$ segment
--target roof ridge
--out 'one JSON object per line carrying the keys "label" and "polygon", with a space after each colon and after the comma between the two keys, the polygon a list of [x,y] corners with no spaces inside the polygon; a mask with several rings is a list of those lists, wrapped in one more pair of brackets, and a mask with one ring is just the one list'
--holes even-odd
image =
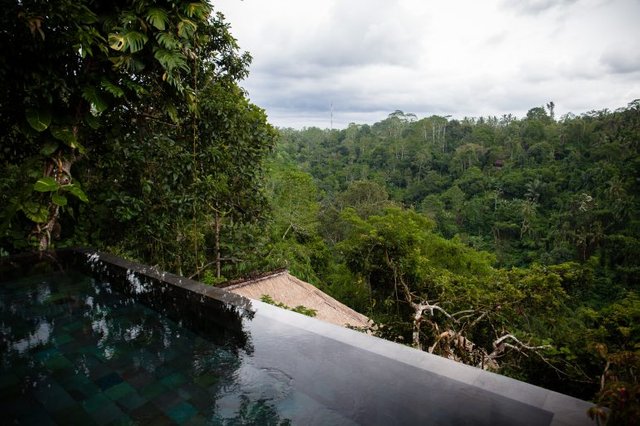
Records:
{"label": "roof ridge", "polygon": [[227,290],[238,288],[254,283],[258,282],[275,277],[285,274],[290,276],[288,269],[284,268],[264,273],[251,277],[240,278],[235,280],[228,281],[217,287]]}

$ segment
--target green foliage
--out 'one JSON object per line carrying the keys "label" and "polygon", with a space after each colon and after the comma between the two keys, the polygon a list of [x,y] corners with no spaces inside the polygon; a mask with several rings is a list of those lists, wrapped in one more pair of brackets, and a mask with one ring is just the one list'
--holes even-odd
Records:
{"label": "green foliage", "polygon": [[283,303],[277,302],[272,298],[268,295],[262,295],[260,299],[263,302],[285,309],[305,315],[311,317],[315,317],[317,314],[317,310],[312,309],[301,305],[299,305],[294,308],[289,307]]}
{"label": "green foliage", "polygon": [[[214,284],[249,272],[284,267],[381,323],[380,334],[482,368],[488,356],[500,372],[582,397],[591,397],[604,382],[596,398],[600,408],[610,408],[610,423],[637,414],[638,305],[640,230],[638,214],[640,101],[615,111],[598,111],[555,119],[552,104],[531,109],[523,120],[510,116],[455,120],[437,116],[422,118],[397,110],[375,125],[351,125],[345,130],[273,130],[263,110],[250,103],[238,82],[247,75],[250,55],[241,53],[222,16],[203,1],[156,2],[136,0],[121,5],[79,1],[40,2],[8,0],[0,14],[0,47],[6,60],[0,60],[0,144],[0,254],[5,255],[36,246],[94,245]],[[279,136],[280,143],[269,163],[264,162]],[[313,316],[316,312],[300,305],[292,309]],[[461,336],[474,347],[456,344]]]}
{"label": "green foliage", "polygon": [[212,13],[209,3],[197,1],[179,1],[168,4],[138,0],[124,4],[97,5],[93,2],[7,2],[0,18],[7,37],[2,38],[3,55],[12,61],[0,61],[0,76],[4,83],[0,105],[0,124],[9,131],[0,135],[3,172],[0,176],[2,211],[0,215],[0,246],[9,253],[35,245],[43,249],[58,245],[86,245],[113,250],[176,272],[206,277],[213,283],[222,279],[222,274],[234,276],[257,264],[258,255],[248,244],[252,239],[245,230],[264,220],[267,204],[263,189],[264,170],[263,159],[274,144],[275,134],[262,110],[249,102],[237,81],[246,76],[250,56],[240,51],[221,15]]}
{"label": "green foliage", "polygon": [[[435,331],[454,330],[473,342],[476,353],[490,354],[496,339],[508,332],[529,346],[542,348],[523,356],[518,350],[500,355],[499,372],[584,398],[593,398],[607,361],[613,366],[615,360],[598,355],[597,345],[605,345],[612,354],[633,352],[640,339],[634,332],[635,311],[627,293],[638,289],[640,230],[637,214],[640,190],[637,179],[640,120],[638,100],[616,111],[596,111],[578,116],[553,117],[553,104],[531,109],[524,119],[509,116],[454,120],[436,116],[420,119],[399,110],[374,126],[352,124],[345,130],[283,129],[275,157],[311,176],[317,191],[319,228],[315,223],[297,243],[295,252],[304,254],[305,273],[332,295],[374,318],[383,336],[415,345],[415,306],[419,303],[435,304],[448,313],[468,312],[449,318],[436,308],[431,314],[423,314],[418,339],[422,348],[475,365],[479,360],[445,344]],[[321,263],[310,259],[320,246],[323,254]]]}

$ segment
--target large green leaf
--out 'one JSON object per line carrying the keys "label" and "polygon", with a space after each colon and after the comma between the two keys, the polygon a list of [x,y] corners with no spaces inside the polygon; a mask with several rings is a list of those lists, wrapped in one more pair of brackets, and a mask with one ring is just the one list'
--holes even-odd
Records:
{"label": "large green leaf", "polygon": [[154,56],[167,71],[171,71],[177,68],[185,71],[189,71],[189,67],[186,61],[186,57],[183,55],[177,52],[164,49],[158,49],[154,52]]}
{"label": "large green leaf", "polygon": [[47,141],[49,142],[46,142],[42,148],[41,147],[40,153],[45,156],[49,156],[55,152],[58,148],[58,143],[51,141]]}
{"label": "large green leaf", "polygon": [[132,53],[142,50],[145,44],[148,40],[148,38],[145,34],[138,32],[134,31],[130,31],[125,34],[128,49]]}
{"label": "large green leaf", "polygon": [[80,200],[80,201],[85,202],[89,202],[89,200],[87,196],[84,192],[80,187],[79,185],[75,184],[71,184],[64,187],[65,191],[66,190]]}
{"label": "large green leaf", "polygon": [[91,104],[94,109],[99,113],[101,113],[108,108],[108,104],[98,91],[96,87],[92,86],[87,86],[83,88],[82,97]]}
{"label": "large green leaf", "polygon": [[162,9],[153,7],[148,10],[146,16],[147,21],[157,29],[160,30],[165,30],[168,19],[167,13]]}
{"label": "large green leaf", "polygon": [[47,207],[33,202],[27,202],[21,206],[21,209],[28,218],[32,221],[38,223],[43,223],[48,220],[49,212]]}
{"label": "large green leaf", "polygon": [[35,183],[33,189],[39,192],[50,192],[58,190],[59,185],[55,179],[51,177],[42,177]]}
{"label": "large green leaf", "polygon": [[50,130],[52,135],[57,139],[63,142],[68,145],[72,145],[76,141],[76,137],[73,132],[71,128],[62,126],[52,126]]}
{"label": "large green leaf", "polygon": [[167,49],[173,49],[177,48],[181,43],[174,37],[172,33],[168,32],[160,32],[156,34],[156,38],[159,44],[163,47]]}
{"label": "large green leaf", "polygon": [[189,38],[194,34],[197,29],[197,25],[192,21],[188,19],[182,19],[177,26],[178,31],[178,35],[183,38]]}
{"label": "large green leaf", "polygon": [[67,199],[65,196],[57,194],[53,194],[52,197],[52,202],[58,206],[63,207],[67,205]]}
{"label": "large green leaf", "polygon": [[126,41],[125,37],[121,34],[116,33],[112,33],[108,35],[108,40],[109,46],[113,49],[117,51],[124,51],[126,47]]}
{"label": "large green leaf", "polygon": [[190,2],[184,9],[187,16],[201,18],[207,15],[210,11],[210,6],[205,2]]}
{"label": "large green leaf", "polygon": [[51,114],[49,110],[41,109],[26,109],[26,118],[28,122],[31,127],[39,132],[46,130],[49,126],[51,122]]}
{"label": "large green leaf", "polygon": [[101,83],[102,88],[103,88],[112,95],[117,98],[120,98],[124,96],[124,91],[119,87],[109,81],[105,79],[103,79]]}
{"label": "large green leaf", "polygon": [[63,142],[70,147],[74,149],[78,149],[79,153],[84,153],[85,151],[84,147],[78,142],[76,137],[73,131],[70,127],[58,126],[52,126],[50,130],[53,136],[57,139]]}

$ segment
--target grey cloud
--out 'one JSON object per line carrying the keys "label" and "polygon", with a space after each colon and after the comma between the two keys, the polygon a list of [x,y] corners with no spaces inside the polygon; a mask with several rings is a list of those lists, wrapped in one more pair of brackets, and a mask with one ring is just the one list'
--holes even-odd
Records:
{"label": "grey cloud", "polygon": [[509,0],[504,0],[502,3],[503,7],[513,9],[521,14],[532,15],[537,15],[552,9],[569,6],[580,0],[521,0],[517,1]]}
{"label": "grey cloud", "polygon": [[322,70],[329,68],[340,68],[378,64],[386,64],[407,65],[413,63],[416,57],[412,52],[416,44],[407,28],[406,17],[400,15],[394,8],[394,4],[382,0],[371,2],[337,2],[329,15],[322,20],[321,24],[311,27],[307,33],[289,41],[286,34],[282,34],[284,45],[278,55],[271,58],[270,63],[281,61],[281,57],[295,57],[299,68],[303,69],[314,68]]}
{"label": "grey cloud", "polygon": [[640,72],[640,53],[637,51],[632,51],[633,53],[618,51],[608,51],[601,56],[601,64],[610,72],[614,74],[628,74]]}

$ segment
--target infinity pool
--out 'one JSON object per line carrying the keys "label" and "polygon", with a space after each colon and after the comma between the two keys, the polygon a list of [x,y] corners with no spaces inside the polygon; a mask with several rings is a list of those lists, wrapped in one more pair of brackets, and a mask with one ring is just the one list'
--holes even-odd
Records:
{"label": "infinity pool", "polygon": [[456,363],[225,292],[108,255],[79,252],[71,256],[75,261],[22,262],[21,267],[38,272],[28,274],[19,269],[0,280],[0,405],[5,424],[111,424],[312,425],[388,424],[481,425],[551,425],[590,424],[585,413],[589,403]]}

